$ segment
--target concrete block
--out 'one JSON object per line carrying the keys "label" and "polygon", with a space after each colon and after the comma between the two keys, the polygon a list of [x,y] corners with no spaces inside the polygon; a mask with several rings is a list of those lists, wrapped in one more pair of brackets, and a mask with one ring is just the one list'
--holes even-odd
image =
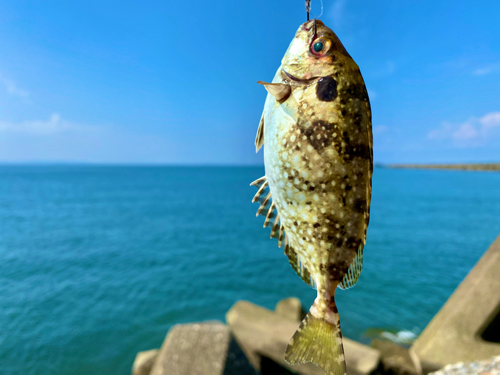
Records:
{"label": "concrete block", "polygon": [[151,370],[154,363],[157,357],[159,350],[155,349],[155,350],[144,351],[137,354],[133,364],[132,371],[132,375],[150,375]]}
{"label": "concrete block", "polygon": [[450,363],[465,362],[487,359],[500,353],[500,238],[499,236],[474,267],[418,338],[412,347],[415,352],[424,363],[433,363],[442,367]]}
{"label": "concrete block", "polygon": [[210,323],[177,325],[169,331],[151,371],[151,375],[215,375],[232,374],[255,375],[255,371],[248,362],[232,337],[227,326],[219,322],[208,322]]}
{"label": "concrete block", "polygon": [[392,342],[375,339],[372,342],[370,346],[380,351],[382,366],[385,374],[390,375],[421,375],[422,371],[418,357],[408,349]]}
{"label": "concrete block", "polygon": [[302,308],[302,304],[298,298],[293,297],[282,300],[276,305],[275,312],[279,315],[283,316],[285,318],[290,320],[299,322],[305,317],[305,313]]}
{"label": "concrete block", "polygon": [[[250,362],[256,369],[264,371],[261,363],[266,363],[266,359],[270,359],[283,368],[295,373],[306,375],[324,375],[323,371],[311,363],[292,366],[284,362],[284,354],[287,344],[300,324],[296,321],[286,318],[276,313],[246,301],[239,301],[226,313],[226,320],[236,340],[245,353]],[[348,339],[344,337],[344,346],[348,371],[350,375],[370,374],[378,368],[380,361],[380,353],[376,350]]]}

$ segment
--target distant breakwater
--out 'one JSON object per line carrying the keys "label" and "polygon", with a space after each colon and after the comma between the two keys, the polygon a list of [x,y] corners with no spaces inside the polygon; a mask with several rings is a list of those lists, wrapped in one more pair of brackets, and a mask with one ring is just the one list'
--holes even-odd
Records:
{"label": "distant breakwater", "polygon": [[394,164],[382,166],[385,167],[399,169],[431,169],[460,170],[483,171],[500,171],[500,163],[487,163],[483,164]]}

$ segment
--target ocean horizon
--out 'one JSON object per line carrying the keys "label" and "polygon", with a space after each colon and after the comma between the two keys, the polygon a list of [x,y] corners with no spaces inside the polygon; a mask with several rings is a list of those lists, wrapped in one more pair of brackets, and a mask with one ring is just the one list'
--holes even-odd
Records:
{"label": "ocean horizon", "polygon": [[[270,228],[262,229],[264,218],[254,216],[259,205],[250,203],[256,190],[248,184],[265,174],[263,166],[131,165],[103,165],[80,163],[28,163],[24,164],[0,164],[0,358],[3,374],[129,374],[136,352],[160,347],[169,328],[174,324],[217,319],[223,321],[225,313],[236,301],[244,299],[271,309],[283,298],[297,296],[307,310],[315,298],[315,291],[303,283],[291,268],[276,239],[269,239]],[[379,167],[374,170],[371,218],[364,255],[364,266],[357,287],[336,293],[343,334],[352,339],[367,343],[375,336],[409,342],[422,331],[500,232],[500,173],[438,170],[388,169]]]}

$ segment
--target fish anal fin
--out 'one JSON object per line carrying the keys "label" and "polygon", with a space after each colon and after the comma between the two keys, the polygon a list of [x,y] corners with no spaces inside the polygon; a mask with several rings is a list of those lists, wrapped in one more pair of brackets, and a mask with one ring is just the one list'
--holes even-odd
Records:
{"label": "fish anal fin", "polygon": [[321,317],[317,317],[310,311],[302,322],[299,328],[291,339],[285,351],[285,361],[291,365],[309,362],[313,363],[324,370],[326,375],[346,375],[345,357],[342,342],[342,337],[338,320],[338,314],[336,314],[337,322],[331,322]]}
{"label": "fish anal fin", "polygon": [[258,152],[263,145],[264,143],[264,112],[261,117],[261,118],[257,132],[256,138],[255,141],[256,153]]}
{"label": "fish anal fin", "polygon": [[348,289],[356,285],[360,275],[362,269],[363,263],[363,244],[361,244],[348,270],[344,276],[342,282],[339,284],[339,288],[344,289]]}
{"label": "fish anal fin", "polygon": [[316,288],[315,282],[305,264],[300,258],[297,254],[293,247],[290,246],[288,242],[288,238],[285,238],[285,254],[288,258],[291,266],[300,278],[308,285],[313,288]]}

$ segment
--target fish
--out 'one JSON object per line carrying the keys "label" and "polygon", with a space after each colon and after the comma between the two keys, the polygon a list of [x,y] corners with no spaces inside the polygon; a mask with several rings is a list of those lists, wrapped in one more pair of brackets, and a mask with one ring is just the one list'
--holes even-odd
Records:
{"label": "fish", "polygon": [[285,360],[290,364],[311,362],[323,369],[327,375],[341,375],[347,373],[338,311],[334,297],[337,289],[348,289],[356,284],[361,272],[370,214],[373,166],[373,144],[370,100],[360,70],[335,33],[320,20],[310,20],[299,27],[271,83],[259,81],[268,92],[255,140],[256,152],[264,146],[265,175],[252,183],[258,190],[252,201],[261,203],[256,214],[265,216],[264,227],[271,227],[271,238],[277,238],[279,247],[283,247],[291,266],[305,283],[317,290],[317,296],[308,313],[289,342],[285,352]]}

